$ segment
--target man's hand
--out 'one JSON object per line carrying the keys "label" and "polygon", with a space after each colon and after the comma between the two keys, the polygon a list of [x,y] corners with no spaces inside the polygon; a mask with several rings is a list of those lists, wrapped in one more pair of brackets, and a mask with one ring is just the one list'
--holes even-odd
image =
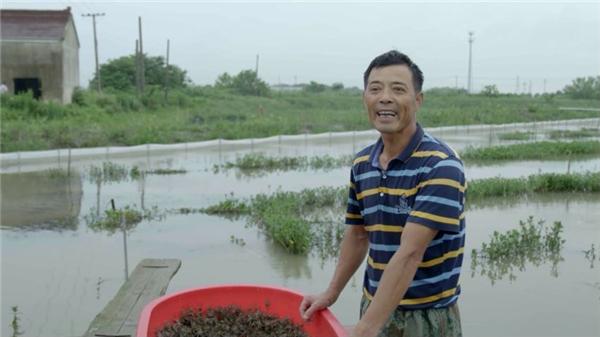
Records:
{"label": "man's hand", "polygon": [[322,310],[330,306],[335,302],[336,298],[326,292],[316,295],[308,295],[304,297],[301,303],[299,308],[301,317],[305,320],[309,320],[316,311]]}

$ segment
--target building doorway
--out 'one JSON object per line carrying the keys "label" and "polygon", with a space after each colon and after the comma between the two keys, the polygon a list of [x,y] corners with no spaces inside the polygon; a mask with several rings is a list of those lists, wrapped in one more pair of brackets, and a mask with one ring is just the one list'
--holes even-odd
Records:
{"label": "building doorway", "polygon": [[14,91],[15,95],[22,93],[26,93],[28,91],[32,91],[34,99],[40,99],[42,94],[41,89],[41,83],[39,78],[14,78]]}

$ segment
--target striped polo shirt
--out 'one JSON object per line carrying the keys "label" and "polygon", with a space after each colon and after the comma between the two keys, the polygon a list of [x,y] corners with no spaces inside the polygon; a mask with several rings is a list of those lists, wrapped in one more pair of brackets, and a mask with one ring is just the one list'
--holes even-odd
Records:
{"label": "striped polo shirt", "polygon": [[364,295],[372,300],[386,265],[401,244],[402,230],[407,221],[420,224],[439,231],[426,249],[423,260],[417,269],[416,274],[398,308],[404,310],[447,307],[456,301],[460,293],[459,278],[463,257],[465,234],[464,199],[466,184],[463,165],[456,152],[444,143],[428,134],[417,123],[417,130],[406,149],[389,163],[386,171],[381,168],[378,160],[384,146],[381,138],[375,143],[359,152],[352,166],[346,221],[346,225],[362,225],[368,233],[369,251],[363,286]]}

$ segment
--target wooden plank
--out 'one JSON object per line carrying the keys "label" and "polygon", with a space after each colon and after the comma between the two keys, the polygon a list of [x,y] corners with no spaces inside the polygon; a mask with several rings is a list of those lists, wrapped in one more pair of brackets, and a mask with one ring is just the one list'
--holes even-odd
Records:
{"label": "wooden plank", "polygon": [[154,299],[165,294],[168,285],[171,279],[179,269],[181,265],[181,261],[176,259],[144,259],[138,264],[129,278],[121,287],[115,296],[107,305],[96,317],[92,322],[83,337],[124,337],[135,336],[137,321],[144,306]]}

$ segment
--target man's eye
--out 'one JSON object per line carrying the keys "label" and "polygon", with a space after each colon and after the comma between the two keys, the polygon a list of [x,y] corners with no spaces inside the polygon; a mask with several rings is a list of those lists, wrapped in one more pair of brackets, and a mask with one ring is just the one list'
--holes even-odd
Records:
{"label": "man's eye", "polygon": [[377,92],[381,89],[378,87],[371,87],[370,90],[370,92]]}
{"label": "man's eye", "polygon": [[395,87],[392,89],[396,92],[400,92],[401,93],[405,91],[403,87]]}

